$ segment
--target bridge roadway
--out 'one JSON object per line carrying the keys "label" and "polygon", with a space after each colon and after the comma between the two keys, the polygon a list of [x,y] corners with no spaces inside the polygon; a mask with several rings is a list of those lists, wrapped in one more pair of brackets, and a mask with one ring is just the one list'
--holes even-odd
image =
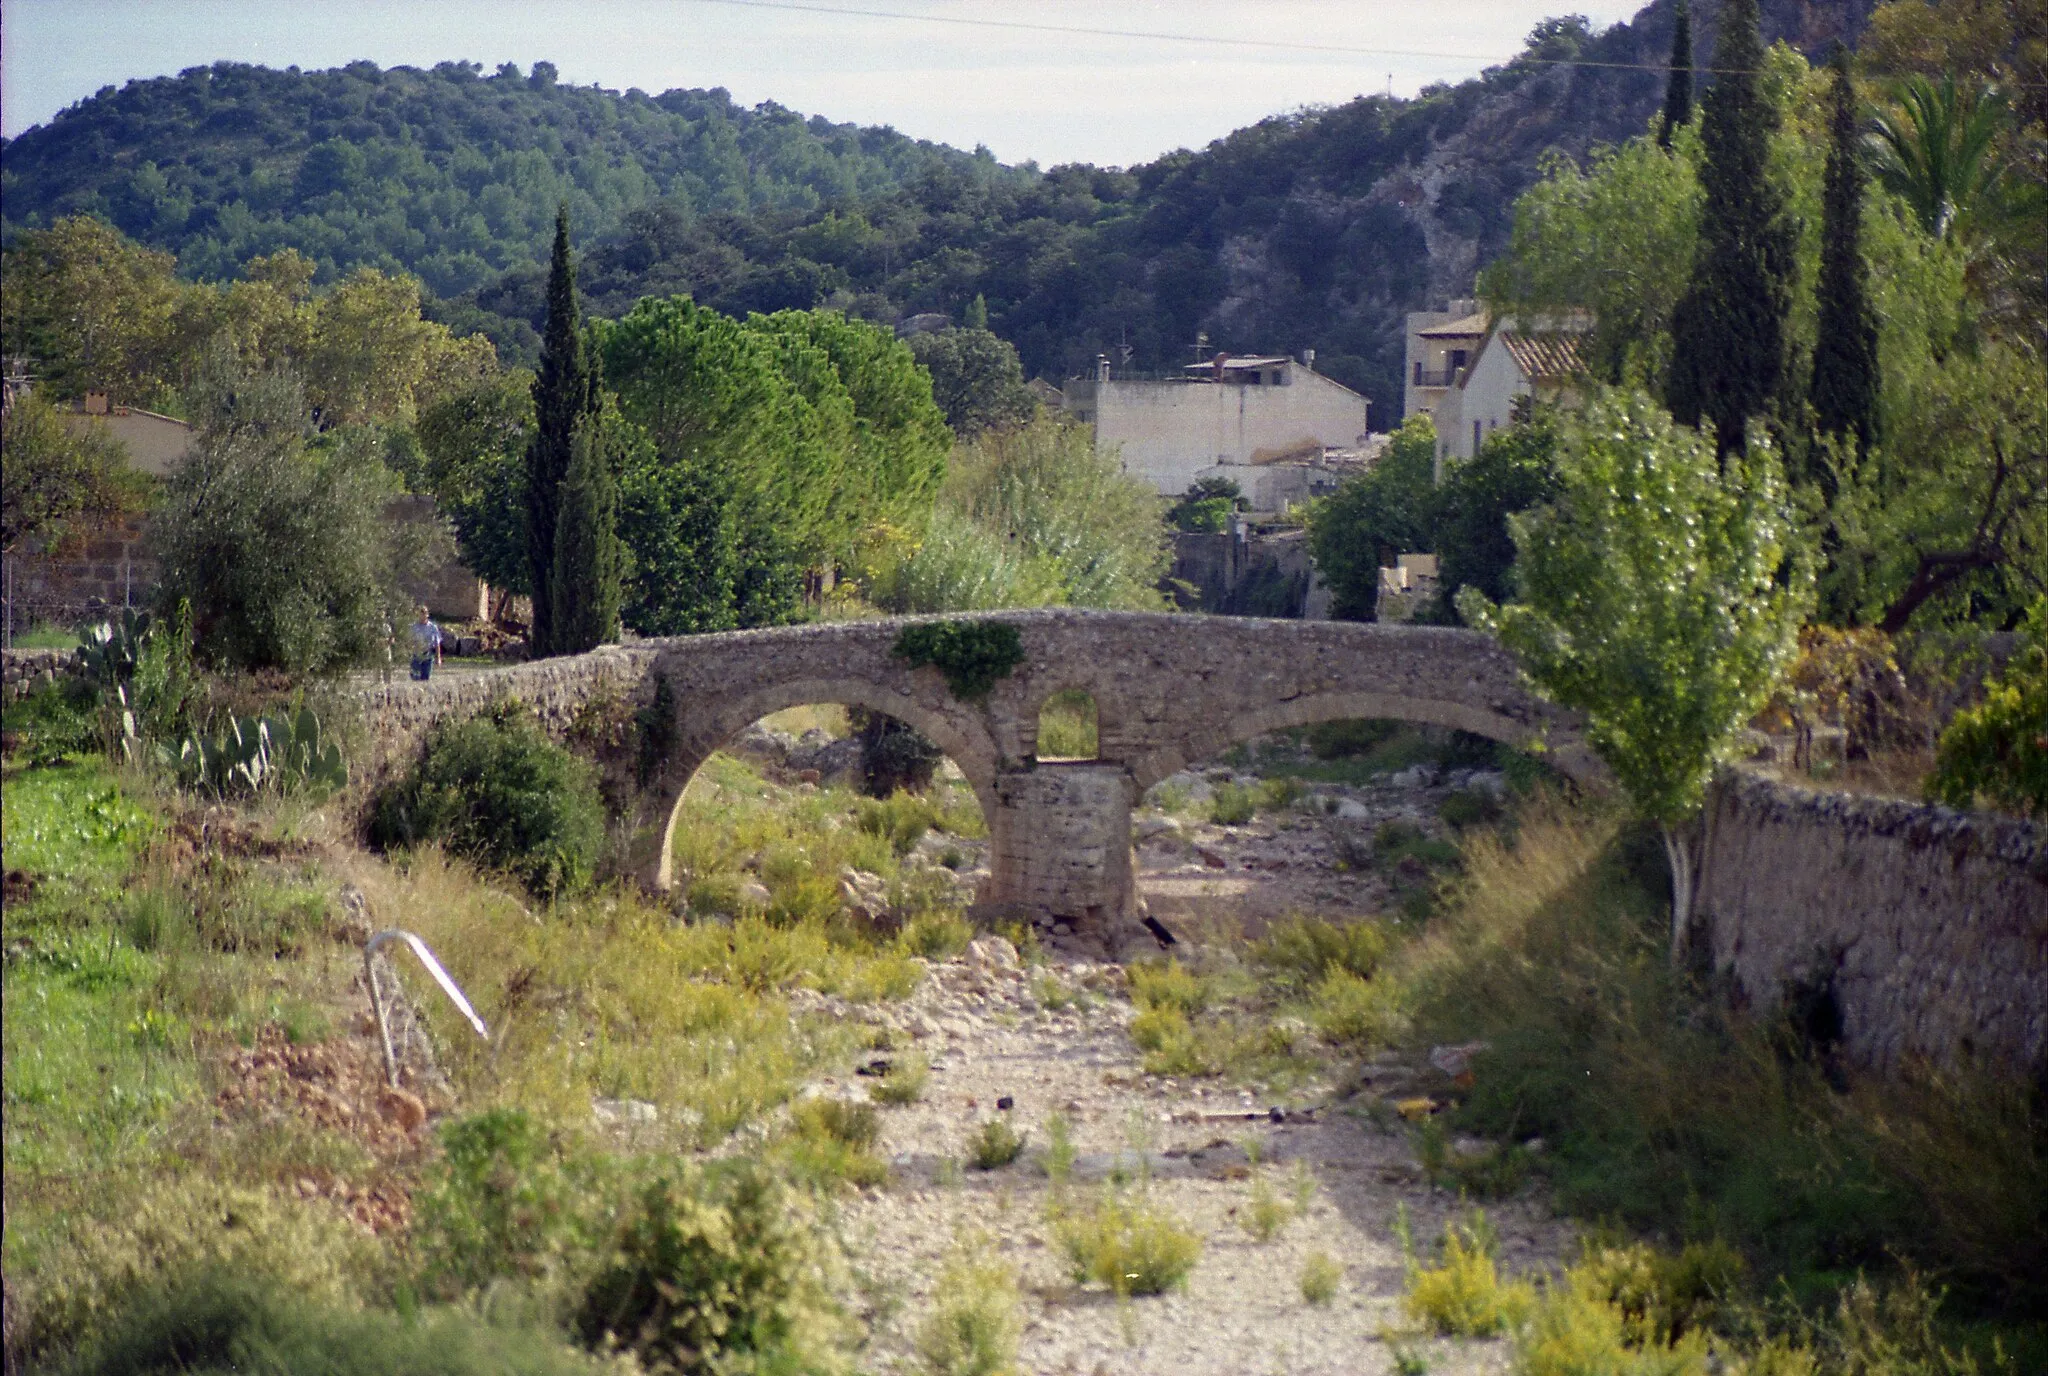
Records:
{"label": "bridge roadway", "polygon": [[[1019,628],[1024,661],[979,703],[956,699],[935,667],[912,668],[892,653],[907,618],[840,622],[653,640],[461,676],[367,686],[361,690],[375,748],[369,781],[406,766],[434,721],[481,711],[502,695],[518,696],[556,733],[565,733],[594,700],[647,706],[665,681],[674,710],[666,756],[645,786],[656,825],[642,835],[637,867],[651,886],[669,887],[669,839],[683,789],[710,754],[760,717],[799,704],[836,703],[882,711],[920,729],[954,760],[979,796],[991,833],[991,876],[981,900],[1061,916],[1113,943],[1134,912],[1129,813],[1138,796],[1160,779],[1264,732],[1334,719],[1374,717],[1453,727],[1535,751],[1569,776],[1591,781],[1601,774],[1574,717],[1530,692],[1511,656],[1481,632],[1450,628],[1048,609],[929,619],[999,620]],[[1040,710],[1049,697],[1072,688],[1087,691],[1097,708],[1099,749],[1095,760],[1041,762],[1036,741]]]}

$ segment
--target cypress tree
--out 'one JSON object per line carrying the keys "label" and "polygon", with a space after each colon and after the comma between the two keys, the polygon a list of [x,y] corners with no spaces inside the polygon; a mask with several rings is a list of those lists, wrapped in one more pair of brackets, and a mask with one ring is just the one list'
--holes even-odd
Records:
{"label": "cypress tree", "polygon": [[622,597],[623,549],[617,534],[617,485],[611,469],[594,354],[588,388],[589,402],[575,427],[569,466],[558,493],[558,511],[551,581],[551,652],[577,655],[617,638]]}
{"label": "cypress tree", "polygon": [[532,388],[537,423],[528,447],[526,464],[529,561],[532,575],[533,618],[529,636],[529,654],[536,659],[557,653],[553,634],[555,551],[561,489],[573,456],[575,432],[588,406],[590,389],[578,316],[573,263],[570,257],[567,206],[559,207],[547,295],[547,311],[540,364]]}
{"label": "cypress tree", "polygon": [[1667,88],[1657,139],[1660,148],[1669,148],[1674,129],[1688,122],[1692,115],[1692,66],[1689,10],[1686,0],[1680,0],[1677,5]]}
{"label": "cypress tree", "polygon": [[1866,175],[1861,160],[1856,96],[1847,51],[1838,44],[1832,59],[1830,148],[1825,170],[1821,254],[1817,291],[1818,325],[1811,393],[1819,434],[1854,438],[1859,451],[1867,449],[1873,434],[1878,389],[1877,330],[1869,297],[1867,268],[1859,242]]}
{"label": "cypress tree", "polygon": [[1783,381],[1786,319],[1789,311],[1794,241],[1783,190],[1768,172],[1769,143],[1778,126],[1777,112],[1762,93],[1760,80],[1765,54],[1760,34],[1757,0],[1729,0],[1714,62],[1720,73],[1702,100],[1702,202],[1698,237],[1689,283],[1672,316],[1674,355],[1665,397],[1672,415],[1686,425],[1714,424],[1721,454],[1743,447],[1745,422],[1765,413]]}

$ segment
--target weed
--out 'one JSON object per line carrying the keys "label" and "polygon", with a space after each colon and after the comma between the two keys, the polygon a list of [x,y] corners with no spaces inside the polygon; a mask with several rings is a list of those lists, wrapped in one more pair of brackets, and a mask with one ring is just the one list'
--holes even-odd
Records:
{"label": "weed", "polygon": [[1371,978],[1381,966],[1388,945],[1382,928],[1366,920],[1336,923],[1313,917],[1298,916],[1271,923],[1264,937],[1252,946],[1251,960],[1299,988],[1311,987],[1333,971],[1343,971],[1362,980]]}
{"label": "weed", "polygon": [[1257,795],[1252,789],[1230,782],[1216,784],[1211,796],[1209,812],[1210,820],[1220,826],[1236,826],[1250,822],[1257,812]]}
{"label": "weed", "polygon": [[1073,689],[1055,694],[1046,701],[1040,713],[1036,755],[1040,759],[1095,759],[1099,751],[1097,711],[1093,699],[1085,690]]}
{"label": "weed", "polygon": [[583,1235],[592,1224],[577,1212],[578,1186],[557,1158],[544,1129],[529,1114],[517,1109],[496,1109],[451,1122],[442,1129],[443,1154],[426,1187],[416,1197],[417,1220],[414,1231],[422,1283],[429,1293],[452,1299],[498,1278],[537,1278],[551,1273],[564,1256],[593,1240]]}
{"label": "weed", "polygon": [[984,1122],[970,1142],[969,1166],[981,1171],[993,1170],[1012,1164],[1021,1153],[1025,1144],[1025,1136],[1019,1134],[1001,1117]]}
{"label": "weed", "polygon": [[918,1335],[918,1351],[930,1376],[1006,1376],[1015,1369],[1022,1319],[1015,1277],[1009,1269],[969,1252],[957,1256],[943,1271],[938,1285],[939,1303],[925,1321]]}
{"label": "weed", "polygon": [[1170,815],[1185,812],[1191,802],[1191,792],[1185,784],[1161,783],[1153,787],[1147,795],[1150,805],[1162,813]]}
{"label": "weed", "polygon": [[920,1054],[911,1053],[899,1056],[892,1061],[880,1080],[870,1088],[870,1098],[877,1103],[892,1106],[903,1106],[918,1102],[922,1097],[929,1077],[929,1062]]}
{"label": "weed", "polygon": [[1389,1340],[1389,1348],[1397,1376],[1427,1376],[1431,1368],[1427,1353],[1399,1341]]}
{"label": "weed", "polygon": [[921,916],[905,926],[897,939],[899,947],[904,953],[935,961],[951,959],[963,952],[976,935],[971,925],[954,911]]}
{"label": "weed", "polygon": [[1047,1147],[1041,1159],[1046,1175],[1056,1188],[1064,1186],[1070,1178],[1078,1154],[1072,1140],[1071,1124],[1064,1114],[1054,1112],[1044,1124],[1047,1140]]}
{"label": "weed", "polygon": [[1241,1215],[1241,1223],[1247,1233],[1259,1242],[1269,1242],[1279,1235],[1294,1218],[1294,1212],[1273,1188],[1263,1173],[1254,1176],[1248,1201]]}
{"label": "weed", "polygon": [[1399,989],[1389,981],[1364,979],[1346,970],[1333,968],[1312,992],[1311,1019],[1318,1032],[1332,1044],[1362,1050],[1377,1045],[1388,1045],[1403,1024],[1396,1001]]}
{"label": "weed", "polygon": [[1285,811],[1294,808],[1306,796],[1307,790],[1299,779],[1283,776],[1262,780],[1257,791],[1257,804],[1260,810],[1275,812]]}
{"label": "weed", "polygon": [[897,791],[885,800],[862,799],[857,806],[855,817],[857,828],[865,833],[886,839],[897,857],[908,855],[938,820],[935,809],[923,798],[909,792]]}
{"label": "weed", "polygon": [[1218,1067],[1211,1061],[1186,1014],[1171,1006],[1146,1007],[1132,1019],[1128,1029],[1133,1040],[1145,1053],[1144,1066],[1146,1073],[1163,1076],[1193,1076],[1217,1073]]}
{"label": "weed", "polygon": [[1438,816],[1447,825],[1459,831],[1499,820],[1503,812],[1500,802],[1493,793],[1480,789],[1463,789],[1448,795],[1438,807]]}
{"label": "weed", "polygon": [[1517,1329],[1528,1317],[1536,1302],[1535,1290],[1526,1282],[1501,1282],[1492,1255],[1492,1236],[1483,1214],[1476,1212],[1470,1222],[1447,1224],[1443,1238],[1443,1260],[1439,1266],[1427,1267],[1410,1262],[1409,1290],[1403,1302],[1410,1316],[1444,1335],[1483,1337]]}
{"label": "weed", "polygon": [[1300,1292],[1305,1303],[1315,1306],[1326,1305],[1334,1299],[1344,1274],[1340,1263],[1325,1251],[1319,1249],[1310,1253],[1304,1261],[1298,1280]]}
{"label": "weed", "polygon": [[1184,1286],[1200,1254],[1199,1236],[1142,1196],[1131,1197],[1112,1190],[1103,1192],[1092,1208],[1060,1218],[1056,1230],[1076,1284],[1099,1283],[1121,1296],[1158,1294]]}
{"label": "weed", "polygon": [[1034,1000],[1042,1009],[1052,1012],[1060,1012],[1078,1005],[1085,1007],[1086,995],[1069,984],[1056,974],[1045,972],[1034,976],[1031,983],[1031,989]]}
{"label": "weed", "polygon": [[1156,960],[1132,963],[1127,972],[1133,1001],[1143,1009],[1170,1009],[1190,1018],[1206,1010],[1215,994],[1212,981],[1187,969],[1176,958],[1162,962]]}

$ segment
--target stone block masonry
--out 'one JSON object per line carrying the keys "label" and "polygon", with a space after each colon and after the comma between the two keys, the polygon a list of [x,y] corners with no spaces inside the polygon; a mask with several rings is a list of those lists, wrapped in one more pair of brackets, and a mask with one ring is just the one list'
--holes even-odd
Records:
{"label": "stone block masonry", "polygon": [[1710,796],[1699,911],[1711,926],[1713,959],[1753,1009],[1776,1007],[1795,986],[1831,993],[1841,1021],[1842,1050],[1851,1063],[1886,1074],[1921,1059],[1951,1065],[1969,1060],[2021,1071],[2048,1066],[2048,831],[2024,819],[1809,790],[1733,771],[1718,780]]}

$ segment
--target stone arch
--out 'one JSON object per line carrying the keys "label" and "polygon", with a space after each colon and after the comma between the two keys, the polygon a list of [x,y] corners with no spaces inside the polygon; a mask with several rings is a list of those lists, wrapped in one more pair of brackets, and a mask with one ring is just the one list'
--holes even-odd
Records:
{"label": "stone arch", "polygon": [[[1077,684],[1040,694],[1037,708],[1028,714],[1028,728],[1033,735],[1031,757],[1041,763],[1068,763],[1099,760],[1103,758],[1103,711],[1100,697],[1090,688]],[[1085,756],[1048,755],[1045,751],[1043,737],[1046,712],[1061,698],[1071,698],[1084,705],[1095,729],[1096,747],[1093,753]]]}
{"label": "stone arch", "polygon": [[684,791],[710,755],[754,722],[789,707],[819,703],[862,707],[898,718],[924,733],[960,767],[993,829],[997,816],[997,750],[984,731],[937,712],[911,697],[879,684],[851,678],[799,678],[768,684],[713,702],[678,703],[676,742],[667,759],[653,813],[660,820],[658,850],[641,867],[653,887],[664,891],[671,887],[671,842]]}
{"label": "stone arch", "polygon": [[1132,761],[1130,769],[1140,792],[1181,770],[1223,752],[1231,746],[1275,730],[1353,718],[1383,718],[1458,729],[1521,749],[1543,749],[1546,761],[1580,784],[1604,783],[1606,773],[1597,759],[1575,739],[1550,747],[1540,729],[1490,710],[1456,702],[1365,691],[1313,694],[1249,708],[1216,725],[1189,732],[1178,741],[1147,752]]}

